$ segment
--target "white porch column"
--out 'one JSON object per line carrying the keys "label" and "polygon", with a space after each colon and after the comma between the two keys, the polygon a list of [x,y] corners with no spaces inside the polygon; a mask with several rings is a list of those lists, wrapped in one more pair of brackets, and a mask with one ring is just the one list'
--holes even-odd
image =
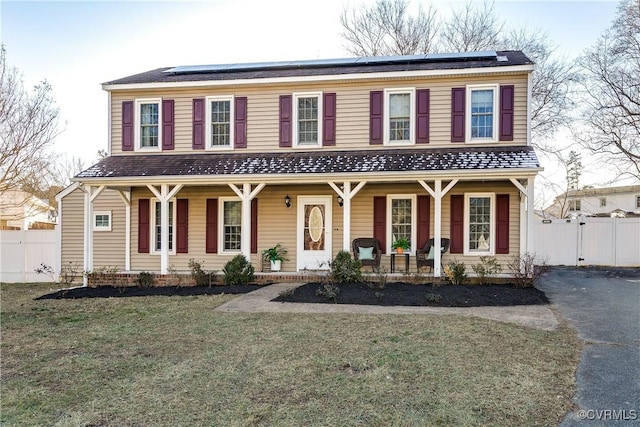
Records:
{"label": "white porch column", "polygon": [[533,189],[532,183],[528,180],[526,188],[521,182],[514,178],[510,178],[510,180],[515,187],[519,189],[520,195],[520,255],[523,255],[527,252],[532,252],[529,248],[529,242],[531,239],[531,233],[529,226],[533,224],[533,216],[529,217],[530,212],[533,213],[533,206],[529,207],[529,202],[533,203],[533,193],[529,194]]}
{"label": "white porch column", "polygon": [[[92,239],[92,208],[91,197],[92,187],[88,185],[83,188],[84,192],[84,244],[83,265],[83,269],[85,272],[91,270],[92,266],[92,252],[93,248]],[[83,286],[88,286],[88,277],[83,274]]]}
{"label": "white porch column", "polygon": [[[159,200],[161,205],[160,215],[161,221],[161,240],[160,244],[161,248],[160,254],[161,260],[161,274],[168,274],[169,266],[169,214],[168,210],[169,206],[169,201],[182,189],[183,185],[181,184],[175,186],[170,191],[169,184],[161,184],[160,189],[160,193],[153,185],[146,185]],[[154,215],[154,210],[152,205],[151,210],[151,214]],[[175,229],[174,231],[174,238],[175,236]]]}
{"label": "white porch column", "polygon": [[351,182],[344,182],[341,190],[334,182],[327,182],[337,194],[337,195],[343,199],[343,250],[350,252],[351,236],[350,238],[351,210],[351,199],[367,184],[363,181],[358,183],[355,188],[351,189]]}
{"label": "white porch column", "polygon": [[126,272],[131,270],[130,262],[131,260],[131,197],[131,190],[123,191],[118,189],[118,192],[123,201],[125,205],[125,264],[124,268]]}
{"label": "white porch column", "polygon": [[434,248],[438,248],[438,250],[434,250],[434,267],[433,269],[434,277],[441,277],[441,260],[442,256],[439,248],[441,248],[442,218],[442,199],[458,181],[458,179],[454,179],[442,190],[442,180],[437,178],[434,182],[434,190],[424,181],[419,179],[418,183],[431,195],[435,202],[434,209]]}
{"label": "white porch column", "polygon": [[265,186],[265,183],[258,184],[256,188],[252,190],[252,183],[243,183],[241,191],[235,184],[228,183],[229,187],[236,193],[241,200],[242,204],[241,231],[241,253],[245,256],[247,260],[251,261],[251,202]]}
{"label": "white porch column", "polygon": [[533,254],[535,250],[534,240],[535,238],[533,230],[535,217],[534,206],[534,178],[528,178],[527,181],[527,244],[526,248],[529,253]]}
{"label": "white porch column", "polygon": [[[84,187],[85,194],[84,201],[84,206],[85,210],[84,215],[84,245],[85,247],[83,259],[83,268],[85,272],[93,269],[93,202],[106,187],[103,185],[95,189],[90,184]],[[88,286],[88,277],[83,274],[83,285]]]}

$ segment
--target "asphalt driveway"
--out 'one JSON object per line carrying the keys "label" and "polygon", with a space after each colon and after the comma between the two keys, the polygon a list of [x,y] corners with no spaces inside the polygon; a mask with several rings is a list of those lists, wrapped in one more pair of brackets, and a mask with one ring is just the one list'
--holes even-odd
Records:
{"label": "asphalt driveway", "polygon": [[561,313],[579,332],[580,336],[586,342],[578,368],[577,377],[577,389],[574,412],[567,414],[561,426],[604,425],[608,426],[625,425],[640,425],[640,269],[570,268],[559,267],[546,274],[538,286],[559,309]]}

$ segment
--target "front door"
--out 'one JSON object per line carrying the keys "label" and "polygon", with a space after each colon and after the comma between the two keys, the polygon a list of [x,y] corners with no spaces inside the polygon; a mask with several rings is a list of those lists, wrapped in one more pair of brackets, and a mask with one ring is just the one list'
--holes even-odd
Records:
{"label": "front door", "polygon": [[332,254],[331,222],[332,214],[331,210],[332,204],[332,200],[331,196],[299,196],[297,206],[298,206],[297,251],[297,265],[298,271],[305,269],[315,270],[320,269],[328,269]]}

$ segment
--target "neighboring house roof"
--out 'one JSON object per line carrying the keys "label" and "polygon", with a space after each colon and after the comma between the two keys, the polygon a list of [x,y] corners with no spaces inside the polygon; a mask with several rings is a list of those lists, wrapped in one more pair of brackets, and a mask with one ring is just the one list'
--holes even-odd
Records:
{"label": "neighboring house roof", "polygon": [[556,198],[569,197],[581,197],[600,196],[616,194],[633,193],[640,193],[640,185],[631,185],[629,186],[608,187],[602,188],[591,188],[576,190],[569,190]]}
{"label": "neighboring house roof", "polygon": [[164,67],[104,83],[105,86],[151,83],[170,83],[224,80],[265,79],[273,78],[368,73],[393,72],[424,70],[449,70],[477,68],[511,67],[521,65],[533,65],[532,61],[520,51],[488,51],[467,53],[415,55],[382,57],[330,59],[324,60],[296,61],[261,63],[208,65],[201,66]]}
{"label": "neighboring house roof", "polygon": [[449,149],[395,149],[373,150],[258,153],[204,153],[161,155],[132,155],[107,157],[78,175],[73,179],[108,178],[171,176],[228,176],[270,174],[288,175],[358,173],[410,172],[431,171],[496,171],[514,169],[539,169],[540,165],[533,148],[529,146],[517,147],[469,147]]}

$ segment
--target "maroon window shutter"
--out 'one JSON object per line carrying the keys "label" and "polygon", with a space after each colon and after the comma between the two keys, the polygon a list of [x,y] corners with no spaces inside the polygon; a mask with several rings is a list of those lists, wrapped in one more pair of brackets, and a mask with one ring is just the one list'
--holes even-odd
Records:
{"label": "maroon window shutter", "polygon": [[138,253],[149,253],[150,237],[150,199],[139,199],[138,204]]}
{"label": "maroon window shutter", "polygon": [[134,140],[134,130],[133,126],[134,116],[134,105],[133,101],[122,101],[122,151],[133,151],[134,147],[133,138]]}
{"label": "maroon window shutter", "polygon": [[323,93],[323,139],[322,146],[335,146],[336,144],[335,134],[336,128],[336,93]]}
{"label": "maroon window shutter", "polygon": [[370,145],[379,145],[383,144],[383,91],[370,91]]}
{"label": "maroon window shutter", "polygon": [[247,97],[235,97],[235,112],[234,148],[247,148],[247,137],[246,133],[247,129]]}
{"label": "maroon window shutter", "polygon": [[188,199],[177,199],[176,216],[176,224],[177,228],[176,233],[177,242],[176,253],[188,253]]}
{"label": "maroon window shutter", "polygon": [[292,111],[292,95],[280,95],[280,112],[279,110],[280,117],[279,144],[280,147],[292,147],[292,138],[291,131],[292,125],[291,121]]}
{"label": "maroon window shutter", "polygon": [[509,207],[509,194],[498,194],[496,197],[497,208],[496,209],[497,213],[496,224],[496,254],[509,254]]}
{"label": "maroon window shutter", "polygon": [[450,246],[450,253],[454,254],[454,253],[458,254],[463,253],[464,247],[464,195],[451,195],[451,202]]}
{"label": "maroon window shutter", "polygon": [[499,126],[500,130],[499,139],[501,141],[513,141],[514,107],[514,85],[506,85],[504,86],[500,86],[500,107]]}
{"label": "maroon window shutter", "polygon": [[206,253],[218,253],[217,247],[218,233],[217,235],[218,227],[218,199],[206,199],[206,228],[205,232],[206,242]]}
{"label": "maroon window shutter", "polygon": [[430,237],[430,196],[417,196],[417,246],[413,249],[423,249]]}
{"label": "maroon window shutter", "polygon": [[416,143],[429,143],[429,120],[430,98],[430,89],[421,89],[416,91]]}
{"label": "maroon window shutter", "polygon": [[199,98],[197,99],[193,99],[193,118],[192,149],[205,149],[205,98]]}
{"label": "maroon window shutter", "polygon": [[174,131],[175,127],[174,122],[174,100],[166,99],[162,99],[162,150],[174,150]]}
{"label": "maroon window shutter", "polygon": [[373,232],[374,236],[379,242],[381,247],[382,253],[386,253],[386,197],[382,196],[375,196],[373,199]]}
{"label": "maroon window shutter", "polygon": [[465,142],[465,88],[452,88],[451,127],[451,142]]}
{"label": "maroon window shutter", "polygon": [[258,253],[258,199],[254,198],[251,202],[251,226],[250,249],[250,253]]}

